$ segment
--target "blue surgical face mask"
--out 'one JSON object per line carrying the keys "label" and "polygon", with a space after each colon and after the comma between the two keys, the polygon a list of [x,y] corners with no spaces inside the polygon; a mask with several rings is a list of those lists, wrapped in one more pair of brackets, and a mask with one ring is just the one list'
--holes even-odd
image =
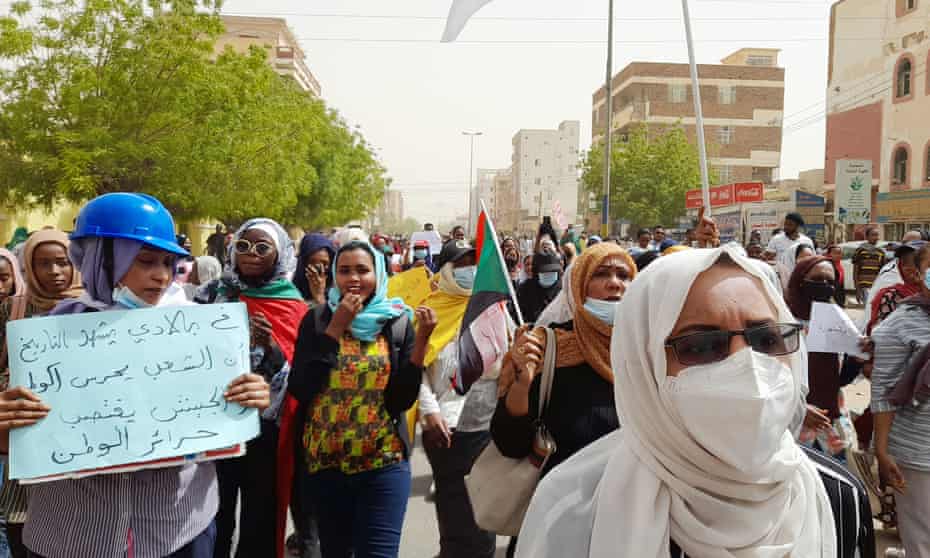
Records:
{"label": "blue surgical face mask", "polygon": [[134,309],[149,308],[153,306],[136,295],[132,290],[125,286],[117,286],[114,290],[112,296],[113,302],[128,309]]}
{"label": "blue surgical face mask", "polygon": [[606,324],[612,326],[614,323],[614,318],[620,301],[612,301],[596,299],[588,297],[585,302],[584,306],[585,310]]}
{"label": "blue surgical face mask", "polygon": [[474,284],[476,270],[476,266],[466,266],[464,267],[456,268],[452,271],[456,282],[461,289],[471,290]]}
{"label": "blue surgical face mask", "polygon": [[420,260],[425,260],[427,256],[427,251],[425,250],[415,250],[414,253],[414,258]]}
{"label": "blue surgical face mask", "polygon": [[927,288],[930,289],[930,269],[928,269],[925,273],[924,279],[924,283]]}
{"label": "blue surgical face mask", "polygon": [[559,272],[542,272],[538,274],[538,281],[540,285],[544,288],[549,288],[553,286],[558,282],[559,276]]}

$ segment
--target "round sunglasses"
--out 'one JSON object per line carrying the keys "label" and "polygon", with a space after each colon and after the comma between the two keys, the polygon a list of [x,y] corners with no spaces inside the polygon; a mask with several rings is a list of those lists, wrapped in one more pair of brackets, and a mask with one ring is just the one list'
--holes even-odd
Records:
{"label": "round sunglasses", "polygon": [[694,366],[710,364],[724,360],[731,354],[730,347],[733,337],[742,336],[753,351],[771,356],[781,356],[795,353],[800,348],[800,333],[804,326],[793,323],[775,323],[752,327],[742,330],[716,330],[696,332],[668,339],[665,346],[672,349],[679,363],[686,366]]}
{"label": "round sunglasses", "polygon": [[240,255],[253,254],[259,257],[264,257],[270,255],[275,249],[273,245],[264,241],[260,241],[253,243],[246,239],[241,239],[236,242],[234,246],[236,253]]}

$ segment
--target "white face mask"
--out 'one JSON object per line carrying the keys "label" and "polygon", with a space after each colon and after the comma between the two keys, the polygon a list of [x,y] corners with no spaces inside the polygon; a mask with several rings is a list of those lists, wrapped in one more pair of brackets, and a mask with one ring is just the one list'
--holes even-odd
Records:
{"label": "white face mask", "polygon": [[112,295],[113,302],[126,308],[131,309],[149,308],[153,306],[136,295],[132,290],[125,286],[120,285],[115,288]]}
{"label": "white face mask", "polygon": [[613,326],[617,309],[621,301],[614,301],[602,300],[588,297],[585,302],[584,309],[607,325]]}
{"label": "white face mask", "polygon": [[746,473],[761,472],[781,448],[785,436],[792,443],[788,430],[796,405],[797,393],[791,369],[781,361],[746,348],[717,363],[686,368],[678,377],[667,377],[663,387],[677,410],[686,429],[703,448],[722,461]]}

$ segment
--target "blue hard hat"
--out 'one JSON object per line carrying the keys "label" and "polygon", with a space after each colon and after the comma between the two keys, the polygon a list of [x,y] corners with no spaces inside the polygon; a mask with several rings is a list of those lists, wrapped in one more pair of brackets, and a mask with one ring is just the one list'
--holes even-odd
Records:
{"label": "blue hard hat", "polygon": [[155,198],[146,194],[130,193],[109,193],[98,197],[88,202],[81,210],[77,217],[71,240],[96,237],[101,238],[118,238],[134,240],[154,248],[185,257],[190,254],[177,244],[173,218],[167,209]]}

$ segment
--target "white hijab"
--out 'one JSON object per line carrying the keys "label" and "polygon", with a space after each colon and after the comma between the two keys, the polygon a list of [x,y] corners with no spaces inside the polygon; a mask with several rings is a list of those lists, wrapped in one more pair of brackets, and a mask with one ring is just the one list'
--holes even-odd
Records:
{"label": "white hijab", "polygon": [[[538,487],[521,531],[517,558],[607,557],[669,558],[671,539],[693,558],[835,558],[836,534],[829,500],[816,469],[785,431],[780,447],[759,478],[743,473],[707,452],[689,433],[661,385],[666,376],[665,340],[674,327],[695,278],[726,254],[748,273],[760,278],[782,321],[794,321],[786,305],[756,265],[730,247],[713,250],[689,250],[658,259],[631,284],[619,307],[612,342],[612,364],[615,371],[615,395],[622,429],[596,441],[555,469]],[[801,381],[802,357],[796,352],[790,365],[797,386]]]}

